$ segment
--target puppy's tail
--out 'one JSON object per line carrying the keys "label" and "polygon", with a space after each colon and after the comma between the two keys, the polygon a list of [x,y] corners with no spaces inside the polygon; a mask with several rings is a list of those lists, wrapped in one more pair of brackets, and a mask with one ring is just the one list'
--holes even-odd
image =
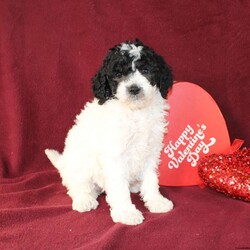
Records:
{"label": "puppy's tail", "polygon": [[58,151],[51,149],[46,149],[45,151],[45,155],[46,154],[48,158],[55,167],[59,170],[60,166],[59,165],[59,161],[61,157],[61,155]]}

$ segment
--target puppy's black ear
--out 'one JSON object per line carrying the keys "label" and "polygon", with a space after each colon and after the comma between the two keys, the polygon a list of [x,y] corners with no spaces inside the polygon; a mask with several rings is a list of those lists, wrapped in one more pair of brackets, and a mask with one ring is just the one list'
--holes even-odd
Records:
{"label": "puppy's black ear", "polygon": [[158,66],[159,66],[160,74],[159,78],[158,87],[160,91],[162,97],[165,99],[167,98],[167,95],[170,88],[172,87],[173,83],[173,78],[172,71],[171,67],[167,64],[161,56],[157,56]]}
{"label": "puppy's black ear", "polygon": [[93,78],[92,81],[92,88],[94,95],[99,101],[98,103],[101,105],[105,103],[105,101],[109,99],[109,98],[112,94],[111,89],[109,85],[104,66],[103,66]]}

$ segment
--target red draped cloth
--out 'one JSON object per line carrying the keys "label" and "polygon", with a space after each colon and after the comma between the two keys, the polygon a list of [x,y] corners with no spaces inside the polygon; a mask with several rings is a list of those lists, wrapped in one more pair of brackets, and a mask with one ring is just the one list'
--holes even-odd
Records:
{"label": "red draped cloth", "polygon": [[104,194],[98,198],[99,207],[93,211],[82,214],[71,210],[71,202],[57,172],[45,156],[44,149],[48,147],[62,150],[65,137],[76,115],[88,100],[92,98],[90,80],[101,65],[108,49],[114,45],[129,39],[139,38],[163,56],[173,68],[175,79],[197,83],[210,93],[219,105],[227,123],[231,139],[240,138],[245,139],[245,146],[250,146],[250,98],[250,30],[250,2],[246,0],[224,1],[205,1],[178,0],[160,1],[146,0],[142,1],[50,0],[33,1],[29,0],[1,0],[0,5],[0,249],[203,249],[250,249],[250,224],[249,203],[229,198],[212,190],[195,187],[162,187],[161,192],[175,203],[175,210],[165,214],[151,214],[144,206],[138,195],[132,194],[133,203],[144,213],[145,221],[139,226],[129,226],[112,223]]}

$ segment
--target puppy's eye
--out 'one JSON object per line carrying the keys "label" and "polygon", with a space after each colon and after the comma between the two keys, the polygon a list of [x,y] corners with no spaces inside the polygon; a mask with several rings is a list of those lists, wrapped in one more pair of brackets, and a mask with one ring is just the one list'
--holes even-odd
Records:
{"label": "puppy's eye", "polygon": [[142,69],[142,73],[144,74],[148,74],[149,73],[149,69],[145,67]]}
{"label": "puppy's eye", "polygon": [[122,73],[119,72],[115,74],[116,79],[117,78],[121,78],[122,77]]}
{"label": "puppy's eye", "polygon": [[132,71],[132,67],[129,67],[128,70],[128,74],[131,73],[132,73],[133,69]]}

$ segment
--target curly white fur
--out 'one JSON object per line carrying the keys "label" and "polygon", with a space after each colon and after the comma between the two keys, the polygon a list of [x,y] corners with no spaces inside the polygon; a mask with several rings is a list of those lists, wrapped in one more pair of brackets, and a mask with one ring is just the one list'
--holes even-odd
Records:
{"label": "curly white fur", "polygon": [[[116,98],[109,100],[100,106],[96,98],[91,102],[87,103],[83,111],[76,117],[75,124],[69,132],[65,142],[64,152],[60,155],[57,151],[47,149],[45,152],[52,163],[58,170],[61,176],[63,183],[68,189],[68,193],[73,202],[72,206],[75,211],[83,212],[95,209],[98,205],[97,197],[101,192],[105,191],[107,195],[106,199],[110,206],[111,216],[114,222],[119,222],[130,225],[135,225],[141,223],[144,219],[142,213],[131,203],[130,192],[139,192],[148,209],[152,212],[157,213],[170,211],[173,207],[172,202],[162,196],[159,191],[157,171],[162,147],[163,136],[166,131],[166,118],[168,107],[167,101],[163,99],[157,87],[150,85],[149,81],[137,71],[133,75],[119,84],[117,91]],[[129,95],[128,89],[136,82],[141,91],[140,95]]]}

